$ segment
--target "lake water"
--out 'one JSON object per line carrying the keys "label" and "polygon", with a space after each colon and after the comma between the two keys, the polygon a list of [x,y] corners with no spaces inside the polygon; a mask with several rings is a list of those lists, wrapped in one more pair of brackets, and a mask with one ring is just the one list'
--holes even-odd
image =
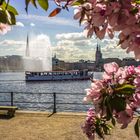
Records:
{"label": "lake water", "polygon": [[[1,91],[0,97],[0,101],[5,101],[5,102],[1,102],[0,104],[9,104],[11,103],[6,101],[10,101],[10,94],[4,92],[14,92],[14,105],[17,105],[19,108],[27,110],[50,110],[52,109],[53,95],[52,93],[56,92],[57,110],[60,111],[78,111],[83,112],[87,110],[87,108],[91,105],[84,105],[83,102],[83,98],[86,94],[85,89],[90,88],[91,81],[90,80],[76,81],[57,81],[37,82],[26,82],[24,73],[0,73],[0,93]],[[97,79],[101,78],[102,73],[96,73],[98,72],[94,73],[94,77]]]}

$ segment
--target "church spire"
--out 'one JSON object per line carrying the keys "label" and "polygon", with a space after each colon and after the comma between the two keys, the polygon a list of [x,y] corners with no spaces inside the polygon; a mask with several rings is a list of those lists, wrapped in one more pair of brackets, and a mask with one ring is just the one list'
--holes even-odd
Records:
{"label": "church spire", "polygon": [[100,46],[97,41],[96,53],[95,54],[95,58],[96,66],[99,66],[102,60],[102,55]]}
{"label": "church spire", "polygon": [[99,44],[98,47],[98,51],[101,52],[101,48]]}
{"label": "church spire", "polygon": [[99,52],[100,50],[100,46],[97,41],[96,52]]}
{"label": "church spire", "polygon": [[26,47],[26,57],[30,57],[29,44],[29,38],[27,33]]}

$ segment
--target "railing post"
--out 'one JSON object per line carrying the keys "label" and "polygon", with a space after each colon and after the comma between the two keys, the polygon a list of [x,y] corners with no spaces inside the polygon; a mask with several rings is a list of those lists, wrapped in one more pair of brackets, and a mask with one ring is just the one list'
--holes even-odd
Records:
{"label": "railing post", "polygon": [[11,92],[11,106],[13,106],[13,92]]}
{"label": "railing post", "polygon": [[56,113],[56,93],[53,93],[53,104],[54,102],[53,107],[53,113]]}

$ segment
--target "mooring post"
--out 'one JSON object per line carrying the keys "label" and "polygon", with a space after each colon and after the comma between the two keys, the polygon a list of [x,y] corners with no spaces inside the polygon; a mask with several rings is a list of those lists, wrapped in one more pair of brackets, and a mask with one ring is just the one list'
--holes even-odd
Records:
{"label": "mooring post", "polygon": [[13,106],[13,92],[11,92],[11,106]]}
{"label": "mooring post", "polygon": [[53,104],[54,102],[53,107],[53,113],[56,113],[56,93],[54,91],[53,96],[53,100],[54,98]]}

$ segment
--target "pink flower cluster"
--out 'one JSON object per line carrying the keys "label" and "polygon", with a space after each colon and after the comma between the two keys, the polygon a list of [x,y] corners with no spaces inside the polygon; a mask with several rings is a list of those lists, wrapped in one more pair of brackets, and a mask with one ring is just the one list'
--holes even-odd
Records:
{"label": "pink flower cluster", "polygon": [[3,35],[7,33],[7,32],[11,30],[11,26],[7,24],[0,23],[0,34],[4,34]]}
{"label": "pink flower cluster", "polygon": [[85,0],[87,1],[81,0],[82,1],[76,0],[66,0],[68,1],[60,0],[55,0],[56,4],[62,8],[63,9],[68,9],[67,5],[68,6],[76,6],[75,15],[74,14],[74,19],[79,20],[80,25],[81,23],[85,24],[85,33],[87,37],[92,37],[93,33],[100,39],[103,39],[107,33],[110,38],[113,39],[115,32],[119,33],[118,37],[119,41],[118,45],[120,45],[122,49],[126,49],[127,54],[128,53],[132,51],[134,52],[136,59],[140,59],[140,4],[138,0]]}
{"label": "pink flower cluster", "polygon": [[106,0],[88,0],[79,5],[74,16],[74,19],[78,19],[80,23],[84,23],[85,25],[85,32],[87,36],[87,37],[91,37],[94,32],[99,39],[104,39],[106,32],[111,39],[115,36],[114,35],[115,32],[119,32],[119,44],[123,50],[125,48],[128,54],[130,51],[134,51],[134,52],[136,59],[140,59],[140,4],[135,3],[134,0],[112,0],[114,1]]}
{"label": "pink flower cluster", "polygon": [[[91,120],[91,115],[87,115],[90,116],[86,120],[84,129],[86,134],[90,134],[90,136],[91,136],[95,136],[95,130],[94,132],[90,130],[91,126],[96,127],[95,123],[89,124],[98,116],[99,116],[106,121],[108,121],[114,119],[119,123],[122,124],[121,128],[126,128],[130,122],[131,122],[136,111],[136,109],[140,107],[140,67],[128,66],[124,67],[124,68],[120,67],[114,62],[106,64],[104,66],[105,71],[103,75],[103,79],[99,80],[94,79],[91,85],[91,89],[86,89],[87,93],[86,97],[84,99],[85,102],[92,102],[95,108],[94,113],[87,113],[89,114],[93,114]],[[92,132],[94,133],[91,135],[91,131]]]}
{"label": "pink flower cluster", "polygon": [[84,133],[86,134],[89,139],[89,140],[93,140],[95,137],[95,125],[94,127],[95,121],[95,116],[96,118],[95,112],[93,108],[90,108],[87,113],[87,116],[85,124],[82,126],[83,132]]}

